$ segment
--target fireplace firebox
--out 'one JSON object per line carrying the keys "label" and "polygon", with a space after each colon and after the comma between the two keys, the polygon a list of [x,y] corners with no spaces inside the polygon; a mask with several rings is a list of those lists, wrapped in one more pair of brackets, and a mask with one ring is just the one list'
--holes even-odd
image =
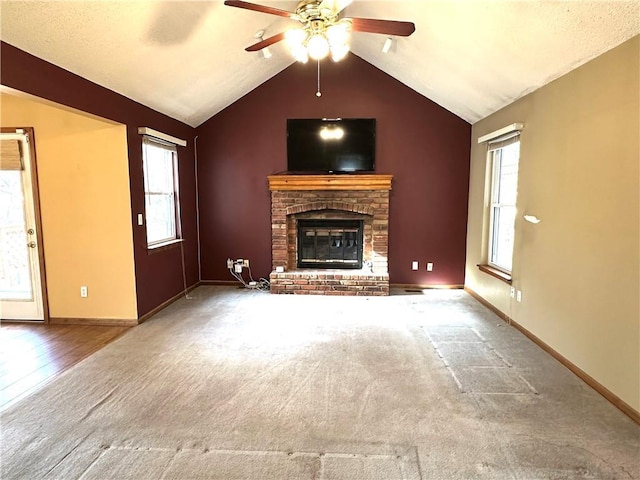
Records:
{"label": "fireplace firebox", "polygon": [[363,262],[363,220],[313,219],[299,219],[297,227],[298,248],[297,252],[297,268],[344,269],[361,269]]}

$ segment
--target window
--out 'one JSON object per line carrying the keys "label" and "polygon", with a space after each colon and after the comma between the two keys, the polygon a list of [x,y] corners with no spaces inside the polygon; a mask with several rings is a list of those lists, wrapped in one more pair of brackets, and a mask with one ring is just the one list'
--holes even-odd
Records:
{"label": "window", "polygon": [[143,163],[145,202],[147,243],[149,247],[157,246],[179,239],[178,225],[177,184],[177,151],[176,146],[147,137],[143,137]]}
{"label": "window", "polygon": [[492,173],[490,215],[490,223],[488,259],[489,265],[508,273],[512,271],[512,262],[514,243],[514,228],[515,224],[519,153],[520,149],[519,134],[510,138],[494,141],[489,144],[489,158],[491,162]]}

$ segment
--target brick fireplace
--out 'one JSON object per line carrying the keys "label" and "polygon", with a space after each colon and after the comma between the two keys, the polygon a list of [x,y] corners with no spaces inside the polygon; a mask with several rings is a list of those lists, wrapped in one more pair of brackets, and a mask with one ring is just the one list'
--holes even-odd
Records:
{"label": "brick fireplace", "polygon": [[[389,295],[388,252],[389,194],[392,179],[391,175],[356,174],[352,175],[283,175],[268,176],[271,195],[272,242],[272,270],[270,277],[271,293],[342,295]],[[300,220],[319,220],[357,221],[362,223],[362,269],[346,269],[298,268],[298,224]]]}

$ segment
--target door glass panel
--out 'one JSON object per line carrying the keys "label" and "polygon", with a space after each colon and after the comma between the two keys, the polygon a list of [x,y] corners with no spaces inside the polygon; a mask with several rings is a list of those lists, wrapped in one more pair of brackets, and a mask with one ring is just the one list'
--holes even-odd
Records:
{"label": "door glass panel", "polygon": [[22,170],[0,170],[0,299],[5,300],[33,300],[33,295],[26,228],[25,229],[24,199],[22,179]]}

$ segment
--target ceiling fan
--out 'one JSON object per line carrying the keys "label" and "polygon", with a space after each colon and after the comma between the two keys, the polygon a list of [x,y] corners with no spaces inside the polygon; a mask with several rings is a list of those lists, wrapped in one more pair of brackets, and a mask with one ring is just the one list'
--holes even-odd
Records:
{"label": "ceiling fan", "polygon": [[310,57],[315,60],[319,60],[331,54],[333,60],[338,61],[345,57],[349,50],[348,42],[350,31],[382,34],[390,36],[410,36],[415,30],[415,26],[412,22],[361,18],[338,18],[345,5],[341,8],[336,5],[335,0],[303,0],[299,2],[294,12],[238,0],[226,0],[224,4],[230,6],[288,18],[300,22],[300,26],[262,40],[244,49],[249,52],[259,51],[282,40],[286,40],[292,54],[298,61],[306,63]]}

